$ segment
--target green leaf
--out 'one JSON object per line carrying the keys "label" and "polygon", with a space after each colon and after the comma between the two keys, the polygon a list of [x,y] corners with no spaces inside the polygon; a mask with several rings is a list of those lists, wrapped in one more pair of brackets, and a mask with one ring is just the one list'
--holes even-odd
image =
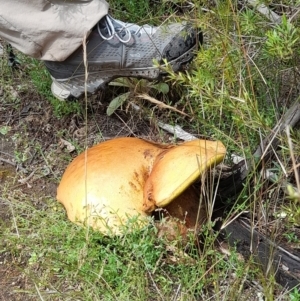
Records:
{"label": "green leaf", "polygon": [[124,78],[120,77],[122,78],[118,78],[108,84],[111,86],[117,86],[126,87],[130,87],[130,83],[128,79],[129,78]]}
{"label": "green leaf", "polygon": [[160,83],[153,85],[150,87],[158,91],[159,92],[164,93],[162,94],[167,94],[169,91],[169,85],[165,83]]}
{"label": "green leaf", "polygon": [[0,134],[5,135],[10,131],[11,127],[7,126],[1,126],[0,129]]}
{"label": "green leaf", "polygon": [[108,116],[111,116],[115,111],[117,109],[128,99],[130,92],[126,92],[126,93],[120,95],[113,99],[108,106],[107,111],[106,111]]}

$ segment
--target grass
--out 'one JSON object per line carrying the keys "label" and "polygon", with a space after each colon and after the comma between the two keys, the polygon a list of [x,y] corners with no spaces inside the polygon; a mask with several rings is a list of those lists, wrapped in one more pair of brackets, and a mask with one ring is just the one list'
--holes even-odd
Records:
{"label": "grass", "polygon": [[[293,186],[300,187],[296,175],[299,164],[299,129],[295,128],[290,134],[280,137],[280,148],[265,167],[270,168],[276,173],[277,179],[271,185],[256,172],[256,159],[251,155],[263,137],[270,133],[282,114],[298,98],[299,76],[299,19],[291,17],[297,10],[298,1],[286,0],[281,3],[266,2],[282,19],[281,24],[275,24],[248,4],[230,0],[222,1],[131,1],[113,0],[111,4],[112,13],[117,18],[130,22],[158,24],[167,18],[173,20],[189,20],[203,29],[205,41],[187,72],[174,74],[167,66],[168,76],[164,79],[170,90],[165,93],[154,93],[158,99],[186,113],[188,117],[166,110],[159,110],[151,103],[138,103],[146,113],[170,123],[178,124],[193,134],[220,140],[227,146],[229,155],[234,153],[249,159],[253,168],[252,179],[245,183],[244,189],[235,200],[227,200],[234,205],[225,217],[226,221],[246,210],[262,231],[266,230],[274,241],[284,238],[290,243],[298,244],[300,238],[296,229],[299,225],[300,217],[297,195],[292,195],[286,188],[286,178]],[[1,237],[0,254],[13,263],[29,282],[24,295],[46,300],[257,300],[259,293],[267,300],[300,300],[298,290],[287,291],[276,284],[273,272],[266,274],[253,258],[242,259],[234,247],[229,247],[230,252],[224,252],[218,245],[218,234],[213,229],[214,221],[209,221],[202,229],[201,249],[191,237],[187,244],[179,237],[171,242],[157,236],[157,230],[153,224],[124,236],[106,237],[95,231],[72,224],[67,220],[64,210],[53,197],[23,193],[21,189],[12,189],[16,183],[16,179],[1,188],[0,200],[12,218],[0,220]],[[33,90],[32,85],[38,95],[52,104],[54,115],[61,119],[70,114],[83,115],[83,101],[61,102],[52,97],[50,89],[51,79],[41,63],[21,56],[26,64],[26,74],[21,75],[29,81],[17,86],[12,82],[17,75],[3,64],[0,81],[7,104],[20,108],[21,96]],[[153,86],[144,81],[133,80],[128,82],[121,94],[134,91],[149,93]],[[112,109],[118,113],[127,110],[126,97],[118,108]],[[112,99],[120,94],[111,86]],[[3,125],[1,135],[8,135]],[[64,160],[65,166],[70,159],[69,155]],[[230,155],[225,162],[231,164]],[[57,138],[67,133],[57,133]],[[23,154],[21,146],[17,154]],[[55,162],[51,162],[51,168],[55,168]],[[78,149],[84,149],[82,142]]]}
{"label": "grass", "polygon": [[44,66],[43,63],[33,59],[28,60],[26,57],[26,62],[28,66],[28,72],[33,84],[37,89],[39,91],[40,95],[44,97],[52,104],[53,108],[53,112],[56,116],[60,118],[66,115],[73,114],[80,114],[83,112],[83,108],[77,100],[75,100],[72,102],[63,102],[54,97],[51,92],[49,88],[52,82],[51,78]]}
{"label": "grass", "polygon": [[[10,261],[20,263],[26,267],[23,272],[38,289],[46,300],[75,300],[172,300],[176,296],[181,300],[195,300],[206,297],[211,289],[219,299],[222,293],[232,297],[235,287],[239,287],[246,276],[244,268],[238,256],[234,251],[229,257],[225,256],[212,249],[214,238],[207,234],[205,250],[199,259],[199,250],[191,245],[188,254],[183,257],[178,248],[178,255],[169,256],[170,245],[165,241],[157,238],[156,229],[153,225],[123,236],[113,237],[106,237],[95,231],[85,229],[75,225],[66,220],[64,209],[51,198],[45,198],[43,210],[37,209],[31,204],[32,200],[27,200],[28,196],[23,195],[23,203],[19,202],[20,195],[9,195],[9,203],[14,209],[15,226],[5,227],[3,234],[3,243],[10,252]],[[232,288],[222,287],[222,283],[225,279],[232,277]]]}

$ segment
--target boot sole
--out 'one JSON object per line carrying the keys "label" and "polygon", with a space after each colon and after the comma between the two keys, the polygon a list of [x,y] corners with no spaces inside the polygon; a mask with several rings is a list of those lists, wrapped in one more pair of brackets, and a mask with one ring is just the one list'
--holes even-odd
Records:
{"label": "boot sole", "polygon": [[[53,81],[51,87],[51,91],[54,96],[59,99],[63,101],[74,98],[79,98],[87,91],[88,94],[92,94],[101,89],[105,88],[109,82],[118,77],[129,77],[142,78],[152,80],[159,79],[160,75],[165,75],[157,68],[153,67],[153,68],[144,69],[138,70],[140,69],[109,70],[111,71],[106,70],[105,73],[111,73],[111,76],[105,76],[98,72],[88,74],[88,80],[83,84],[84,75],[75,76],[65,79],[56,79],[51,77]],[[197,46],[195,46],[184,54],[172,61],[168,63],[172,68],[176,72],[182,69],[184,65],[190,62],[193,58],[193,52]]]}

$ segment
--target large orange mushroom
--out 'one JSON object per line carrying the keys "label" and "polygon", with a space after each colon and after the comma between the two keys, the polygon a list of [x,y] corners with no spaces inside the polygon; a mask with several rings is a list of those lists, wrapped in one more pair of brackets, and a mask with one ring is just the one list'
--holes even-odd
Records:
{"label": "large orange mushroom", "polygon": [[[177,145],[163,145],[136,138],[127,137],[110,140],[99,144],[89,149],[74,159],[67,168],[58,187],[57,196],[58,201],[62,203],[66,209],[68,217],[71,221],[89,226],[99,230],[105,234],[118,234],[122,232],[122,228],[132,218],[136,219],[141,226],[147,223],[147,218],[156,207],[165,207],[176,199],[176,206],[169,206],[171,211],[176,214],[176,208],[180,208],[180,195],[206,170],[222,161],[226,151],[224,145],[219,141],[195,140]],[[187,202],[186,196],[183,201]]]}

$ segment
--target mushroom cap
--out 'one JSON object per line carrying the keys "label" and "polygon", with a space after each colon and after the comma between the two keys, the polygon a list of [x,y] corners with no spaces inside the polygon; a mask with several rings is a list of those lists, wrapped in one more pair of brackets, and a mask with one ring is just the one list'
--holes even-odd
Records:
{"label": "mushroom cap", "polygon": [[192,140],[163,151],[157,157],[150,175],[145,184],[144,191],[144,212],[152,212],[157,207],[164,207],[177,197],[189,186],[204,172],[211,167],[221,162],[225,155],[226,149],[220,141],[196,140]]}
{"label": "mushroom cap", "polygon": [[167,146],[146,141],[141,139],[125,137],[103,142],[89,149],[74,159],[67,168],[57,189],[57,200],[63,204],[66,209],[68,217],[71,221],[89,226],[99,230],[105,234],[122,234],[122,226],[126,225],[129,220],[133,218],[138,221],[138,225],[144,225],[148,222],[147,215],[157,207],[164,207],[181,194],[206,169],[222,160],[225,154],[225,148],[221,142],[198,140],[184,143],[179,145]]}
{"label": "mushroom cap", "polygon": [[89,149],[74,159],[69,165],[63,175],[57,191],[57,200],[63,204],[67,212],[68,218],[73,222],[90,226],[107,234],[111,233],[115,234],[119,233],[121,226],[125,224],[131,217],[138,216],[142,225],[147,215],[143,210],[142,202],[144,185],[151,171],[154,162],[157,155],[161,150],[156,144],[135,138],[118,138],[101,143]]}

